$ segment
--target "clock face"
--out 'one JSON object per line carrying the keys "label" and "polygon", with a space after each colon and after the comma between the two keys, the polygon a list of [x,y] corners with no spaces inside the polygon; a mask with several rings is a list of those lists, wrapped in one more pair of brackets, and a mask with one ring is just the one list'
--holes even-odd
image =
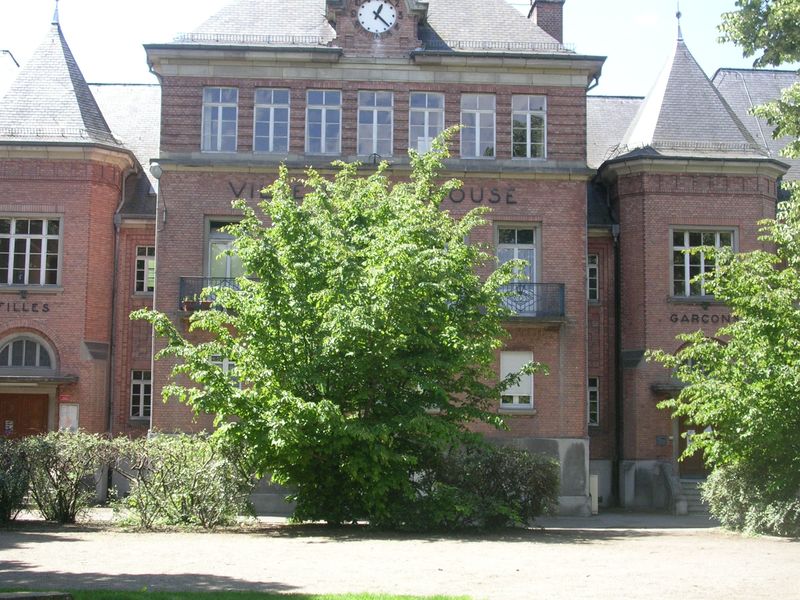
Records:
{"label": "clock face", "polygon": [[361,5],[358,12],[358,18],[359,22],[364,29],[372,33],[379,34],[384,33],[395,25],[397,18],[397,13],[395,8],[391,3],[386,0],[368,0]]}

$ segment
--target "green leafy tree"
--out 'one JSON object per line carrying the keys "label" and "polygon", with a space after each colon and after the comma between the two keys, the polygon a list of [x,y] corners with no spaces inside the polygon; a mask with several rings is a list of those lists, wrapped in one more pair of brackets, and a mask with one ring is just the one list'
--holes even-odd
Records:
{"label": "green leafy tree", "polygon": [[[483,224],[484,209],[476,209],[457,221],[440,207],[444,197],[460,183],[437,178],[447,145],[440,139],[429,154],[411,154],[412,172],[409,182],[391,182],[384,163],[369,177],[359,177],[357,164],[338,164],[336,177],[329,180],[311,168],[302,183],[308,191],[301,204],[295,200],[287,171],[283,169],[256,211],[243,201],[235,202],[244,218],[228,228],[249,277],[238,279],[238,289],[213,289],[213,309],[192,314],[189,330],[207,332],[204,343],[189,342],[165,315],[143,310],[133,316],[147,318],[168,344],[159,355],[177,358],[173,373],[179,382],[164,389],[164,398],[176,397],[196,410],[217,415],[218,434],[243,442],[252,452],[257,470],[296,488],[296,518],[340,522],[363,518],[391,523],[395,508],[418,497],[417,473],[436,462],[442,452],[472,439],[466,424],[479,421],[502,427],[502,420],[490,410],[514,376],[492,386],[494,357],[503,337],[503,285],[511,281],[520,264],[506,264],[481,279],[479,269],[495,266],[493,257],[465,240],[474,228]],[[227,374],[214,362],[221,356],[235,365]]]}

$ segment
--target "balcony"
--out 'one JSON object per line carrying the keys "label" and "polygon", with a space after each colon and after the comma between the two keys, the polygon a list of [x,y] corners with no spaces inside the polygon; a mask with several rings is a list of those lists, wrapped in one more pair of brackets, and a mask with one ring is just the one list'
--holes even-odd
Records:
{"label": "balcony", "polygon": [[514,283],[503,286],[502,291],[507,294],[504,300],[504,305],[514,313],[511,319],[520,320],[561,321],[565,319],[565,285],[560,283],[529,283]]}
{"label": "balcony", "polygon": [[191,312],[210,308],[211,304],[215,297],[213,293],[203,293],[203,289],[214,288],[224,288],[239,289],[236,279],[232,278],[196,277],[180,277],[179,300],[179,309],[187,312]]}

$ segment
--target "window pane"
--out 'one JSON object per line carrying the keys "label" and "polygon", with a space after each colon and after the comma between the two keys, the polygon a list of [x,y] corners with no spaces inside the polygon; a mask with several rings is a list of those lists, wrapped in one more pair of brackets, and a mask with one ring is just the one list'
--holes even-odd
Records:
{"label": "window pane", "polygon": [[289,104],[289,90],[273,90],[273,96],[272,100],[274,104]]}
{"label": "window pane", "polygon": [[517,244],[533,244],[533,235],[534,233],[532,229],[518,229],[517,232]]}
{"label": "window pane", "polygon": [[307,96],[307,105],[323,105],[323,92],[319,91],[308,91]]}
{"label": "window pane", "polygon": [[501,228],[499,231],[499,243],[504,244],[512,244],[516,243],[516,230],[512,229],[505,229]]}

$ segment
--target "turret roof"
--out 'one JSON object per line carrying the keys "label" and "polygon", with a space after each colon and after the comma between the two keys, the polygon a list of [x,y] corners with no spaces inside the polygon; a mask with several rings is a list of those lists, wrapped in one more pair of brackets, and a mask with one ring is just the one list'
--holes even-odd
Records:
{"label": "turret roof", "polygon": [[0,103],[0,142],[33,143],[93,144],[117,147],[122,147],[114,137],[87,84],[65,39],[58,23],[54,21],[45,39],[22,70]]}

